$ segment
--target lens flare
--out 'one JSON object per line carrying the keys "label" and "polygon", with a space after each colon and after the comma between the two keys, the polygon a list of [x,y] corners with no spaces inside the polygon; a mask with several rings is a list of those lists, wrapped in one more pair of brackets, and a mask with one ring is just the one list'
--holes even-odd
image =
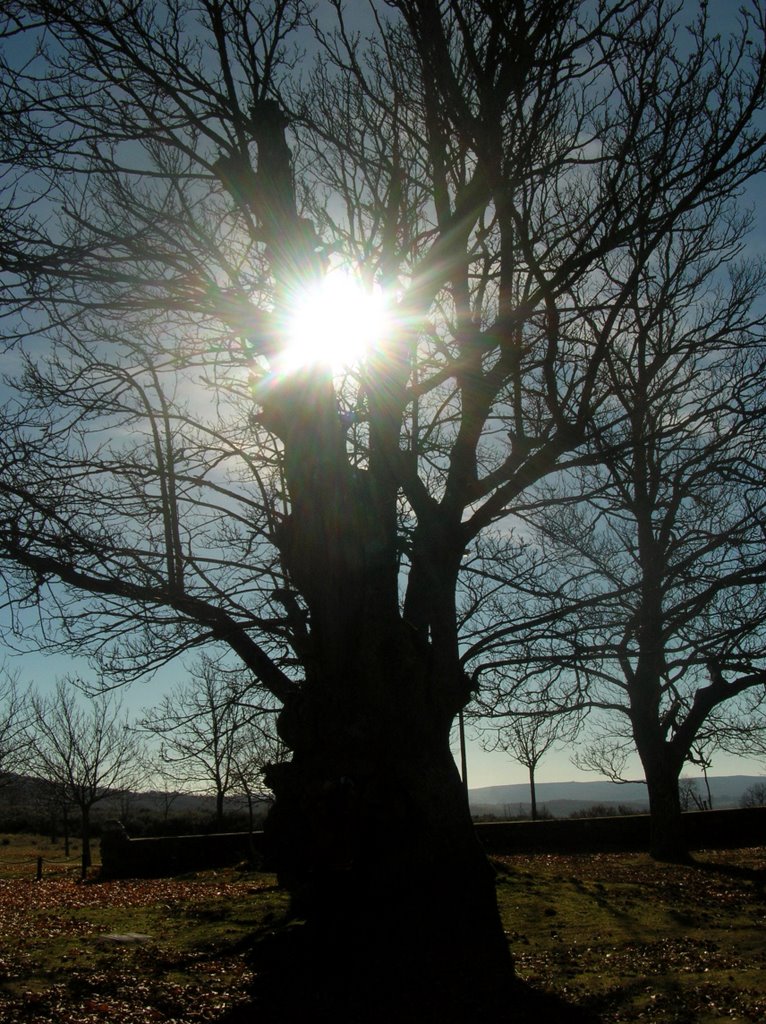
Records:
{"label": "lens flare", "polygon": [[307,292],[298,300],[287,325],[288,343],[281,356],[281,371],[288,372],[316,365],[330,366],[334,372],[340,372],[362,362],[384,338],[387,320],[384,296],[380,288],[369,289],[347,271],[331,270],[316,287]]}

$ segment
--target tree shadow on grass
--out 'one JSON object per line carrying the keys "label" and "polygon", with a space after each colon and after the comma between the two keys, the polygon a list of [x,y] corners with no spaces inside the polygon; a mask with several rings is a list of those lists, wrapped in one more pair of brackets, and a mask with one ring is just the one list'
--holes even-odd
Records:
{"label": "tree shadow on grass", "polygon": [[333,962],[312,944],[303,925],[291,924],[256,940],[247,957],[256,977],[249,1003],[229,1012],[219,1024],[292,1024],[300,1020],[310,1020],[316,1024],[471,1024],[597,1024],[598,1018],[550,993],[538,991],[512,975],[499,980],[487,977],[485,984],[437,974],[428,977],[417,963],[410,969],[388,970],[383,964],[357,961]]}
{"label": "tree shadow on grass", "polygon": [[766,889],[766,867],[756,868],[729,863],[720,862],[702,861],[693,858],[689,866],[703,874],[739,881],[752,882],[756,892],[763,896]]}
{"label": "tree shadow on grass", "polygon": [[751,881],[762,884],[766,883],[766,868],[753,868],[734,864],[693,861],[691,866],[702,872],[740,880]]}

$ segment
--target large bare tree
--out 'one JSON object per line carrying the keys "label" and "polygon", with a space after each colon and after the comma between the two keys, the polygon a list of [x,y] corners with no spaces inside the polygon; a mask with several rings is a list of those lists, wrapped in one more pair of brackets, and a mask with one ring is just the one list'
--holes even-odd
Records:
{"label": "large bare tree", "polygon": [[762,305],[766,275],[763,262],[747,249],[748,218],[731,209],[687,219],[683,231],[669,233],[636,281],[604,365],[612,410],[602,430],[596,416],[590,448],[595,460],[543,485],[523,511],[531,553],[515,550],[516,562],[534,562],[536,574],[520,573],[507,582],[517,612],[503,630],[486,629],[473,646],[471,655],[499,678],[498,700],[486,702],[494,714],[513,696],[539,706],[543,695],[559,712],[577,707],[593,712],[589,740],[576,756],[580,765],[622,782],[632,753],[638,753],[647,785],[652,819],[652,852],[665,860],[688,857],[680,814],[679,775],[687,762],[709,767],[714,750],[757,755],[766,742],[766,642],[764,592],[766,577],[766,446],[766,325]]}
{"label": "large bare tree", "polygon": [[[2,133],[12,139],[2,257],[9,270],[7,334],[27,356],[4,414],[0,475],[4,572],[19,615],[38,614],[47,643],[90,649],[113,674],[135,675],[205,642],[225,643],[283,707],[279,731],[293,753],[269,778],[277,800],[269,825],[281,872],[306,920],[314,967],[339,1001],[395,975],[412,999],[495,992],[510,963],[487,862],[473,834],[466,798],[448,746],[451,724],[472,693],[461,659],[458,603],[465,552],[504,522],[531,485],[580,456],[596,413],[606,409],[615,326],[662,242],[697,215],[714,215],[763,166],[764,16],[757,3],[749,5],[730,41],[709,31],[704,8],[686,29],[681,4],[657,0],[370,0],[360,34],[336,2],[319,5],[315,22],[302,0],[170,0],[166,3],[18,0],[7,6]],[[388,331],[363,358],[339,374],[321,351],[295,362],[294,311],[337,263],[350,268],[388,307]]]}

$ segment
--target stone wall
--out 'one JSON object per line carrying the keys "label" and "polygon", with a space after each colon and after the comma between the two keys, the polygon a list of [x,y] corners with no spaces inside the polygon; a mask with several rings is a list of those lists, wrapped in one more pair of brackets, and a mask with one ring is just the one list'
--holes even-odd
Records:
{"label": "stone wall", "polygon": [[[644,851],[649,849],[650,817],[646,814],[585,819],[559,819],[536,821],[479,823],[476,827],[478,836],[488,853],[508,853],[544,852],[553,853]],[[682,815],[684,833],[691,849],[728,849],[766,844],[766,807],[689,812]]]}
{"label": "stone wall", "polygon": [[[244,862],[268,870],[263,832],[130,839],[119,822],[109,822],[103,827],[101,843],[102,877],[112,878],[173,876],[193,871],[231,866]],[[560,819],[536,821],[480,823],[476,825],[477,835],[489,854],[646,851],[649,845],[650,818],[647,814],[587,819]],[[766,845],[766,807],[685,813],[682,818],[690,849],[721,849]]]}
{"label": "stone wall", "polygon": [[194,871],[232,866],[244,862],[260,868],[263,863],[263,832],[233,833],[131,839],[119,823],[107,823],[102,831],[101,846],[102,878],[163,877],[177,875]]}

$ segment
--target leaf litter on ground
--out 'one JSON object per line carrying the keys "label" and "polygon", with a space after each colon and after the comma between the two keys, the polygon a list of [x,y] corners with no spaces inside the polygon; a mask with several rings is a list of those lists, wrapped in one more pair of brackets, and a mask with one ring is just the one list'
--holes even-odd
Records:
{"label": "leaf litter on ground", "polygon": [[[78,882],[74,877],[56,877],[40,880],[0,880],[0,1019],[6,1024],[168,1024],[191,1024],[218,1020],[225,1012],[247,1000],[252,978],[241,947],[243,938],[259,926],[258,895],[262,909],[274,901],[274,879],[270,876],[238,878],[235,873],[207,873],[191,879],[162,879]],[[147,934],[147,940],[140,943],[103,943],[106,933]]]}
{"label": "leaf litter on ground", "polygon": [[743,850],[700,852],[689,866],[662,864],[637,854],[515,856],[494,858],[499,871],[498,893],[503,916],[511,935],[519,976],[531,985],[554,992],[593,1014],[603,1024],[645,1021],[661,1024],[717,1024],[735,1021],[745,1024],[766,1022],[766,896],[766,847]]}
{"label": "leaf litter on ground", "polygon": [[[604,1024],[709,1024],[766,1022],[766,950],[763,939],[766,922],[766,848],[700,853],[694,866],[664,865],[638,854],[508,856],[493,858],[498,870],[498,898],[520,978],[537,989],[552,992]],[[12,1024],[196,1024],[215,1021],[248,1002],[254,978],[247,959],[248,937],[265,932],[285,914],[286,896],[275,888],[273,876],[241,874],[232,870],[179,878],[80,883],[71,876],[56,875],[38,882],[25,879],[0,880],[0,1020]],[[110,932],[147,934],[146,943],[105,945],[97,940]]]}

